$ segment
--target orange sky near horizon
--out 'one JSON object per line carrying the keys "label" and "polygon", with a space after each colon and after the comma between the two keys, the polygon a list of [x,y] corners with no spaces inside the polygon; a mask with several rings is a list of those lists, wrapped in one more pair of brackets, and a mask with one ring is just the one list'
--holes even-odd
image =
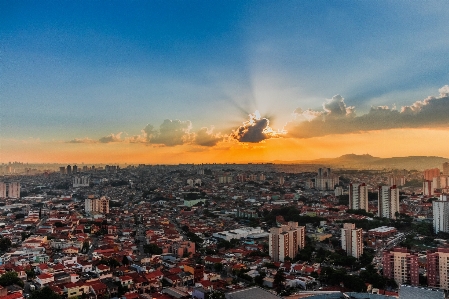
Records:
{"label": "orange sky near horizon", "polygon": [[40,141],[39,139],[21,140],[5,139],[1,140],[1,153],[0,162],[5,163],[15,161],[29,163],[81,163],[96,164],[100,163],[155,164],[204,163],[238,163],[284,161],[310,160],[322,158],[332,158],[347,154],[368,154],[379,157],[418,156],[434,156],[449,157],[447,142],[449,138],[449,127],[438,129],[397,129],[327,136],[303,139],[287,138],[272,138],[259,143],[221,142],[212,147],[204,147],[186,144],[177,146],[157,146],[138,143],[117,142],[105,143],[69,143],[61,141]]}

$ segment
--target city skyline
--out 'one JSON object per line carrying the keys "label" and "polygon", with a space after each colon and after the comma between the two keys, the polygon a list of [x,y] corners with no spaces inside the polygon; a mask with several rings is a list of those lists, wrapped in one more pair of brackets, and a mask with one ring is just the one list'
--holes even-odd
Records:
{"label": "city skyline", "polygon": [[180,2],[61,2],[2,2],[0,6],[0,33],[2,60],[0,163],[15,161],[34,163],[145,163],[154,164],[294,161],[336,157],[350,153],[387,157],[398,156],[435,156],[448,157],[446,148],[439,144],[449,138],[449,62],[446,57],[449,49],[447,16],[449,4],[443,1],[410,2],[396,1],[330,3],[326,1],[301,2]]}

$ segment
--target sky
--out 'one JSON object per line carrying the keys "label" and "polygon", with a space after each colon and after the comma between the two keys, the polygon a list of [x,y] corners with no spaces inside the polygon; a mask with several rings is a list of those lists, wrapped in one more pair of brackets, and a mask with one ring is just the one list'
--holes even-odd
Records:
{"label": "sky", "polygon": [[449,2],[443,1],[125,1],[0,1],[0,163],[15,161],[34,163],[144,163],[153,164],[293,161],[335,157],[348,153],[367,154],[382,157],[421,155],[449,157],[449,23]]}

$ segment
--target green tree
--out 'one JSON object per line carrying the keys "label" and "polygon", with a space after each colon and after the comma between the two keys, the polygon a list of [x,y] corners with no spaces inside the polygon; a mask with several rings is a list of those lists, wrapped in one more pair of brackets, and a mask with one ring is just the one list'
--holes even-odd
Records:
{"label": "green tree", "polygon": [[273,286],[275,290],[279,293],[284,287],[284,283],[286,279],[284,272],[280,270],[278,270],[273,279]]}
{"label": "green tree", "polygon": [[17,273],[13,271],[8,271],[10,272],[7,272],[1,276],[0,277],[0,285],[4,287],[9,286],[15,284],[21,286],[19,287],[23,287],[24,286],[24,282],[19,278]]}
{"label": "green tree", "polygon": [[148,244],[144,245],[144,252],[148,254],[160,254],[162,253],[162,249],[157,246],[156,244],[152,243],[150,244]]}
{"label": "green tree", "polygon": [[29,299],[61,299],[61,296],[60,296],[51,289],[51,288],[47,286],[43,288],[42,289],[33,291],[30,296]]}
{"label": "green tree", "polygon": [[223,264],[219,263],[215,263],[214,265],[214,269],[216,273],[217,272],[220,273],[223,269]]}
{"label": "green tree", "polygon": [[225,294],[223,292],[216,290],[212,291],[209,295],[209,299],[225,299]]}
{"label": "green tree", "polygon": [[127,264],[128,266],[130,262],[127,256],[125,254],[122,259],[122,264],[127,266]]}

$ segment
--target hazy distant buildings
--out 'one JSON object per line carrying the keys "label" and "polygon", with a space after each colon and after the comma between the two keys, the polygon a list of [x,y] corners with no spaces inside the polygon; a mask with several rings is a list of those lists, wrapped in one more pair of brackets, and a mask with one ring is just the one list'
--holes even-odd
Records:
{"label": "hazy distant buildings", "polygon": [[109,212],[109,199],[105,196],[103,196],[99,198],[94,198],[93,196],[89,196],[85,201],[85,212],[90,214],[91,213],[95,213],[108,214]]}
{"label": "hazy distant buildings", "polygon": [[67,165],[66,170],[66,174],[71,175],[72,171],[72,169],[71,165]]}
{"label": "hazy distant buildings", "polygon": [[368,188],[366,184],[364,183],[351,183],[349,186],[349,209],[356,209],[354,210],[362,209],[368,212]]}
{"label": "hazy distant buildings", "polygon": [[434,195],[434,191],[433,180],[425,180],[423,183],[423,195],[426,196],[432,196]]}
{"label": "hazy distant buildings", "polygon": [[4,182],[0,182],[0,198],[6,198],[7,196],[7,184]]}
{"label": "hazy distant buildings", "polygon": [[320,168],[319,167],[317,176],[315,178],[315,188],[318,190],[323,190],[321,191],[328,190],[334,190],[335,186],[339,184],[339,179],[338,175],[333,174],[330,168]]}
{"label": "hazy distant buildings", "polygon": [[222,184],[232,183],[233,179],[232,181],[232,176],[225,174],[226,175],[222,175],[218,177],[218,181],[221,185]]}
{"label": "hazy distant buildings", "polygon": [[438,168],[434,168],[432,169],[426,169],[423,174],[424,178],[424,180],[428,180],[430,181],[434,179],[432,178],[439,176],[440,174],[440,170]]}
{"label": "hazy distant buildings", "polygon": [[20,182],[11,182],[7,183],[3,182],[0,182],[0,198],[10,198],[15,199],[20,198]]}
{"label": "hazy distant buildings", "polygon": [[395,176],[393,175],[389,177],[389,185],[404,186],[406,181],[405,178],[405,176]]}
{"label": "hazy distant buildings", "polygon": [[88,187],[90,183],[90,177],[88,176],[74,176],[72,180],[72,185],[74,188],[79,187]]}
{"label": "hazy distant buildings", "polygon": [[345,223],[341,231],[341,243],[342,249],[346,251],[347,255],[354,256],[352,257],[359,258],[363,253],[363,230],[360,228],[356,230],[355,224],[349,223]]}
{"label": "hazy distant buildings", "polygon": [[392,219],[396,219],[396,212],[400,213],[399,212],[399,189],[395,185],[391,186],[379,186],[378,193],[378,216]]}
{"label": "hazy distant buildings", "polygon": [[445,162],[444,164],[443,162],[443,175],[449,176],[449,162]]}
{"label": "hazy distant buildings", "polygon": [[288,222],[288,225],[282,225],[279,227],[274,227],[270,229],[269,242],[269,253],[271,257],[274,262],[284,262],[286,257],[294,258],[300,249],[304,248],[305,242],[305,226],[298,226],[298,222]]}

